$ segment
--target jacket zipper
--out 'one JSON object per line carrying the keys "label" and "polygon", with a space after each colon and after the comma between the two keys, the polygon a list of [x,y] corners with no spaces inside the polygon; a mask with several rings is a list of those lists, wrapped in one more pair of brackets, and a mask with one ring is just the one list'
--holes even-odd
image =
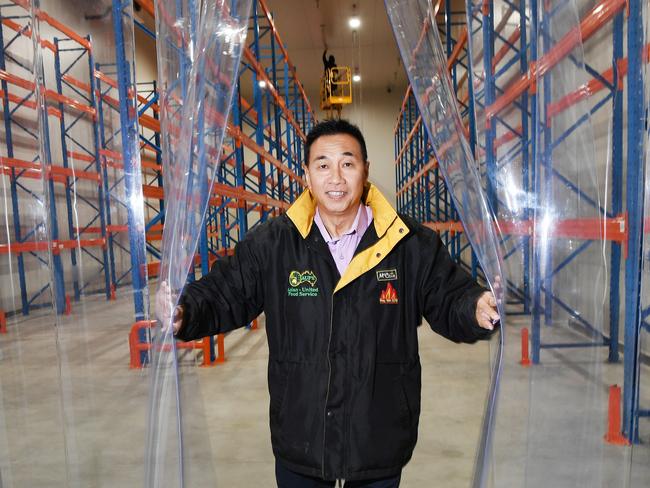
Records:
{"label": "jacket zipper", "polygon": [[329,355],[331,343],[332,334],[333,330],[333,316],[334,294],[332,294],[331,298],[330,321],[330,328],[328,342],[327,353],[328,371],[328,379],[325,402],[324,409],[323,434],[323,442],[322,465],[322,474],[323,480],[325,477],[325,458],[326,436],[327,408],[330,390],[331,372],[331,360]]}

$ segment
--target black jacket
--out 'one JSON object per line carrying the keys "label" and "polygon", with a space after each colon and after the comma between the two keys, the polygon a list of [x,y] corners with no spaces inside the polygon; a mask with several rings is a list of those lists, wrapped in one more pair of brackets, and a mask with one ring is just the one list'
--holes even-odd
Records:
{"label": "black jacket", "polygon": [[421,374],[416,331],[424,315],[434,331],[456,342],[471,342],[488,337],[490,332],[479,327],[475,318],[476,301],[484,289],[475,284],[469,275],[453,263],[437,234],[409,218],[398,215],[372,184],[363,199],[373,210],[373,220],[362,239],[344,276],[340,277],[329,250],[313,220],[316,205],[307,190],[284,215],[260,225],[238,244],[234,256],[217,261],[208,275],[186,287],[180,302],[184,308],[184,322],[177,336],[185,341],[224,332],[243,326],[265,311],[269,354],[270,425],[274,455],[290,469],[303,474],[329,479],[368,479],[396,475],[409,460],[416,442],[420,409]]}

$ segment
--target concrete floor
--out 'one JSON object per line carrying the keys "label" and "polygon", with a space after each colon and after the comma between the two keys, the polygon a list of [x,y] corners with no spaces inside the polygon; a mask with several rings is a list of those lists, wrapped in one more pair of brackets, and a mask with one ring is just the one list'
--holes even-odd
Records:
{"label": "concrete floor", "polygon": [[[73,314],[58,321],[44,312],[9,320],[7,335],[0,337],[0,487],[139,487],[144,485],[144,445],[149,402],[150,368],[130,371],[127,336],[132,319],[132,304],[126,295],[111,303],[92,296],[74,306]],[[519,366],[519,330],[528,319],[514,316],[510,321],[491,469],[491,487],[650,487],[650,420],[641,420],[643,443],[632,448],[607,445],[601,440],[605,432],[608,384],[621,383],[622,365],[608,365],[601,350],[544,351],[541,365],[528,369]],[[186,487],[274,487],[273,460],[269,439],[266,375],[267,348],[262,320],[258,331],[239,330],[226,337],[226,364],[201,369],[197,352],[184,352],[181,358],[181,374]],[[495,344],[455,345],[437,336],[425,326],[419,330],[423,371],[423,402],[418,444],[412,460],[404,470],[402,487],[469,487],[489,379],[490,358]],[[172,415],[159,418],[160,430],[169,434],[155,442],[159,448],[160,486],[178,486],[176,423]],[[162,399],[175,399],[175,388],[169,371],[161,370]],[[650,406],[650,388],[642,388],[641,405]],[[559,335],[571,335],[572,331],[558,330]],[[650,370],[641,377],[650,383]]]}

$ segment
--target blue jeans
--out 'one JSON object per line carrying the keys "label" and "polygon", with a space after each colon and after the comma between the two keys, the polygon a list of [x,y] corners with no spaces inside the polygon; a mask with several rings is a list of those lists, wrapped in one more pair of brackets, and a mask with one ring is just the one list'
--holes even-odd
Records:
{"label": "blue jeans", "polygon": [[[278,488],[329,488],[335,486],[335,482],[307,476],[293,472],[276,460],[276,479]],[[343,488],[398,488],[400,483],[401,473],[393,477],[381,479],[346,481]]]}

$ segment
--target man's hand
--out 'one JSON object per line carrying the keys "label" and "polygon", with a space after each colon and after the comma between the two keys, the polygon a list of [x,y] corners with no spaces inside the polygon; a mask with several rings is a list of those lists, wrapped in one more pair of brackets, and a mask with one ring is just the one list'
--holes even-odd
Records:
{"label": "man's hand", "polygon": [[497,311],[497,302],[492,292],[484,292],[480,297],[477,303],[476,314],[477,321],[480,327],[485,329],[492,330],[494,329],[494,325],[501,319]]}
{"label": "man's hand", "polygon": [[164,329],[169,326],[172,316],[172,307],[173,309],[173,318],[172,329],[174,335],[180,330],[183,319],[183,309],[181,305],[173,307],[173,302],[171,294],[171,291],[167,282],[163,281],[161,284],[159,289],[156,294],[155,309],[156,317]]}

